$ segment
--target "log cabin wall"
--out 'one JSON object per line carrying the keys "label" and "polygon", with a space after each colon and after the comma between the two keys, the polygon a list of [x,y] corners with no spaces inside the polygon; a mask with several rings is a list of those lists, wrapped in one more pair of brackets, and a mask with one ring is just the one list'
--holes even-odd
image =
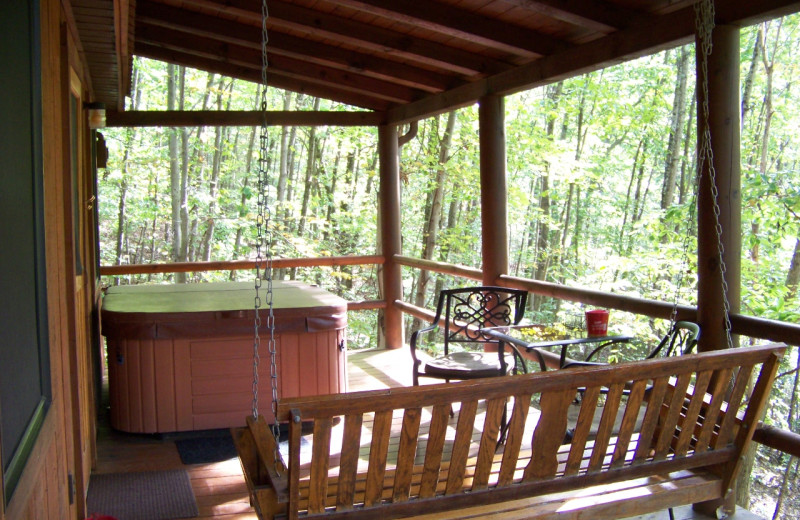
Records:
{"label": "log cabin wall", "polygon": [[[69,3],[61,0],[39,0],[42,118],[42,158],[47,298],[50,367],[52,400],[39,433],[18,483],[7,505],[0,499],[0,520],[36,518],[55,519],[76,519],[85,517],[85,495],[94,455],[95,412],[91,392],[82,398],[78,389],[92,389],[90,358],[91,317],[95,274],[93,253],[89,252],[92,238],[87,233],[93,224],[90,216],[78,228],[73,227],[73,185],[71,157],[74,153],[70,136],[70,84],[81,92],[73,107],[79,137],[75,142],[80,149],[76,172],[81,178],[78,201],[86,195],[90,180],[88,131],[85,127],[82,106],[86,93],[82,63],[69,22]],[[89,253],[84,259],[84,281],[74,276],[75,262],[73,228],[80,236],[81,250]],[[88,304],[75,306],[79,298]]]}

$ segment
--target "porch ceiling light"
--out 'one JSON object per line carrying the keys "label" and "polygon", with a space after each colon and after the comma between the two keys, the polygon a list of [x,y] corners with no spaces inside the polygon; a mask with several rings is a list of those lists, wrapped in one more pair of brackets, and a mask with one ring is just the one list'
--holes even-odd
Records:
{"label": "porch ceiling light", "polygon": [[106,112],[104,103],[96,102],[85,104],[85,107],[88,111],[88,124],[90,129],[94,129],[105,128],[106,124]]}

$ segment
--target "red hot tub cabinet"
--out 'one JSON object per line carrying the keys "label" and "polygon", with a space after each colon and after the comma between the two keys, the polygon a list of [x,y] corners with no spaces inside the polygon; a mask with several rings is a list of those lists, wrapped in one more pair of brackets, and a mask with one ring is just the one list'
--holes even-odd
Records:
{"label": "red hot tub cabinet", "polygon": [[[107,289],[102,305],[102,332],[107,341],[111,424],[117,430],[141,433],[168,432],[244,426],[246,417],[252,413],[254,322],[254,284],[249,281],[199,284],[119,286]],[[295,282],[274,282],[273,291],[279,396],[286,397],[346,392],[346,301],[317,287]],[[270,370],[265,285],[262,289],[262,318],[259,375],[259,412],[272,422]]]}

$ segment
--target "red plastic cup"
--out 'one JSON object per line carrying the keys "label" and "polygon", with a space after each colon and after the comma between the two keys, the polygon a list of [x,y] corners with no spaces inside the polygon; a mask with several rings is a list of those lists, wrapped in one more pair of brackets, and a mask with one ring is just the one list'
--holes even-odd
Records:
{"label": "red plastic cup", "polygon": [[607,335],[608,329],[609,314],[608,310],[596,309],[594,310],[590,310],[585,312],[586,320],[587,333],[588,337],[603,336]]}

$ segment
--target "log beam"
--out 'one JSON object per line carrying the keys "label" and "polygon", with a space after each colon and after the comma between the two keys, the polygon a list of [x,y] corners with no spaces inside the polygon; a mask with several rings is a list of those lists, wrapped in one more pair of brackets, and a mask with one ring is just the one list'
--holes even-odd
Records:
{"label": "log beam", "polygon": [[[264,113],[260,111],[132,111],[122,112],[108,111],[106,118],[106,127],[181,127],[212,126],[261,126],[264,119]],[[385,114],[380,112],[362,111],[339,112],[329,111],[267,111],[266,116],[266,125],[272,126],[378,126],[383,122]]]}

